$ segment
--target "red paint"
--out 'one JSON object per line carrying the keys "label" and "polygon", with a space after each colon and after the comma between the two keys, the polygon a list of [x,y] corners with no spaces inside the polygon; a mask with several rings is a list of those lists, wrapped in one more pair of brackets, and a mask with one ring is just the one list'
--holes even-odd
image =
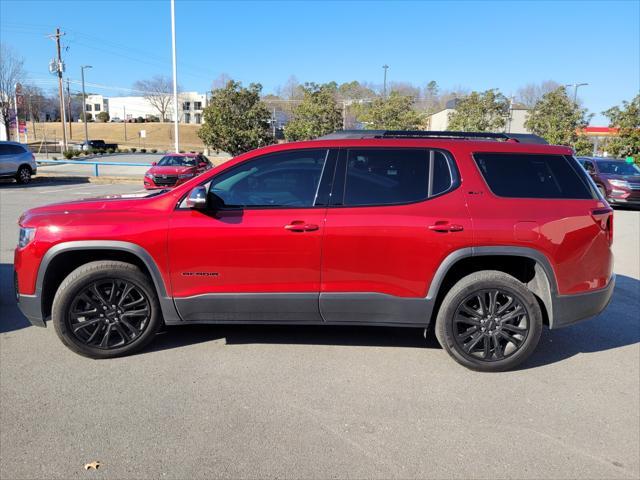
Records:
{"label": "red paint", "polygon": [[[611,275],[612,259],[610,249],[611,211],[592,216],[592,210],[609,209],[601,200],[551,200],[498,198],[489,191],[472,158],[472,152],[521,152],[571,155],[571,151],[564,147],[489,141],[439,140],[366,139],[362,140],[331,140],[275,145],[244,154],[156,197],[131,199],[118,197],[74,202],[32,209],[22,216],[20,225],[38,228],[35,240],[15,253],[15,264],[19,279],[20,293],[33,295],[39,264],[46,251],[56,243],[77,240],[122,240],[140,245],[153,257],[163,277],[169,294],[178,297],[215,292],[376,292],[405,297],[424,297],[437,267],[449,253],[464,247],[509,245],[535,248],[549,259],[556,276],[560,294],[586,292],[604,287]],[[322,207],[303,209],[251,209],[235,212],[204,213],[200,211],[176,209],[177,203],[195,186],[237,164],[266,153],[299,148],[337,148],[346,146],[436,148],[450,151],[461,174],[461,185],[452,192],[415,204],[377,207]],[[522,238],[514,234],[515,224],[532,226]]]}

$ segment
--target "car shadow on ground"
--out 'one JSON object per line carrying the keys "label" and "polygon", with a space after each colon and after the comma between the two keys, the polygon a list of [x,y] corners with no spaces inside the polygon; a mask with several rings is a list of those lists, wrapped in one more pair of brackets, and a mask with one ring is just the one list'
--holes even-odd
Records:
{"label": "car shadow on ground", "polygon": [[87,176],[64,176],[62,177],[36,176],[31,178],[31,182],[27,184],[19,184],[12,179],[0,179],[0,189],[20,189],[44,186],[55,186],[79,184],[86,184],[90,183],[90,178]]}
{"label": "car shadow on ground", "polygon": [[[304,325],[280,325],[276,326],[256,325],[187,325],[166,327],[149,346],[142,351],[140,355],[223,339],[227,345],[250,344],[285,344],[384,347],[421,348],[440,349],[439,344],[431,331],[424,339],[423,329],[413,328]],[[605,311],[597,317],[559,330],[544,330],[540,343],[531,358],[522,365],[521,369],[533,368],[554,363],[581,353],[589,353],[603,351],[640,343],[640,322],[638,315],[640,308],[640,280],[618,274],[613,299]],[[13,292],[13,265],[0,263],[0,334],[31,327],[29,322],[18,309]]]}

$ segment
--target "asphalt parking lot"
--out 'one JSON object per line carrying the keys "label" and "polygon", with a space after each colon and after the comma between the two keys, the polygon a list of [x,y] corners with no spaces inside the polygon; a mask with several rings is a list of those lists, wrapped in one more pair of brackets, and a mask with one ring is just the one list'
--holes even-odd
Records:
{"label": "asphalt parking lot", "polygon": [[[52,328],[32,328],[16,308],[12,293],[12,259],[17,237],[16,221],[23,210],[43,204],[103,194],[139,191],[136,184],[71,183],[0,184],[0,478],[479,478],[640,478],[640,212],[618,210],[615,216],[615,269],[619,277],[611,306],[599,317],[565,329],[544,333],[537,351],[520,370],[496,375],[469,372],[452,361],[431,337],[425,341],[420,330],[411,329],[331,327],[226,327],[206,326],[170,328],[142,353],[122,359],[95,361],[75,355],[59,342]],[[83,464],[97,459],[104,465],[97,471],[84,471]]]}

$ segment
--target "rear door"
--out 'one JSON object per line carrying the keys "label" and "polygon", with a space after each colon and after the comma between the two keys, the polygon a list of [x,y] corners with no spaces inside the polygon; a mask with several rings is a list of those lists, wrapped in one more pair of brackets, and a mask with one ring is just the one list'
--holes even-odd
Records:
{"label": "rear door", "polygon": [[425,299],[433,274],[444,258],[454,250],[471,243],[471,225],[461,189],[459,175],[452,155],[447,151],[425,148],[354,148],[341,150],[332,197],[332,204],[327,212],[323,247],[320,310],[325,321],[346,323],[423,324],[428,322],[428,303]]}
{"label": "rear door", "polygon": [[11,175],[17,173],[19,155],[24,152],[21,148],[15,145],[4,143],[0,143],[0,174],[5,175]]}

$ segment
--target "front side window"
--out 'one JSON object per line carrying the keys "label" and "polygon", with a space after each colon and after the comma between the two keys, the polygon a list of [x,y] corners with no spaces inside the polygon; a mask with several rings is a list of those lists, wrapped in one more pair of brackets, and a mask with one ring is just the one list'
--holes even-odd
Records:
{"label": "front side window", "polygon": [[209,190],[210,203],[219,205],[224,208],[265,207],[313,207],[328,153],[327,149],[311,149],[274,153],[251,160],[216,177],[211,183]]}
{"label": "front side window", "polygon": [[422,149],[354,149],[348,151],[344,204],[352,206],[383,205],[404,204],[418,202],[447,191],[454,183],[447,156],[441,151]]}
{"label": "front side window", "polygon": [[474,158],[491,191],[495,194],[502,197],[521,198],[578,199],[594,199],[594,193],[590,187],[588,178],[573,158],[561,155],[528,154],[508,153],[475,153]]}

